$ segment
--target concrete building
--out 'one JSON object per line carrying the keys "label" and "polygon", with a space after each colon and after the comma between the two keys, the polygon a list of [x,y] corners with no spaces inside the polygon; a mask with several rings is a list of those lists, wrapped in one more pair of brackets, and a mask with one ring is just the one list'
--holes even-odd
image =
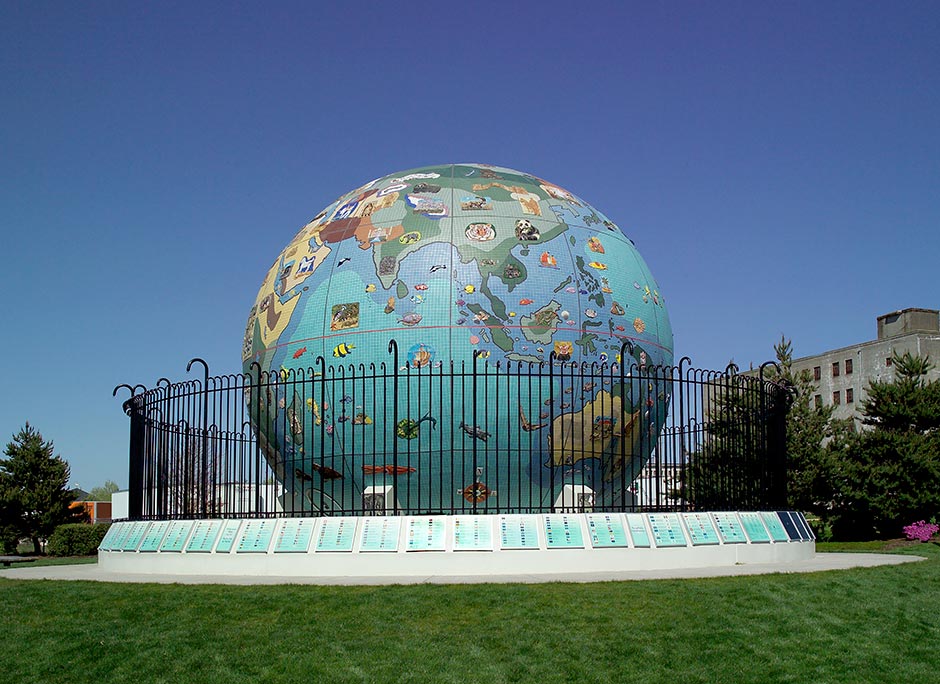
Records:
{"label": "concrete building", "polygon": [[874,340],[793,360],[793,372],[798,373],[806,368],[817,386],[813,399],[818,406],[829,405],[834,407],[833,418],[850,418],[861,421],[860,407],[867,396],[867,388],[871,380],[890,380],[895,376],[891,361],[893,353],[903,354],[907,351],[916,356],[928,356],[937,367],[930,371],[928,380],[940,379],[940,311],[931,309],[909,308],[877,317],[877,338]]}

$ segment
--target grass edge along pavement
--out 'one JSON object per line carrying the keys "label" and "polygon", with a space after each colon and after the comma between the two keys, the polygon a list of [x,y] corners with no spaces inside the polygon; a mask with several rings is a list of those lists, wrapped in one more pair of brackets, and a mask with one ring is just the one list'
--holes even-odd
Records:
{"label": "grass edge along pavement", "polygon": [[[802,682],[904,682],[933,680],[940,658],[940,546],[931,543],[906,546],[896,552],[927,556],[924,562],[845,571],[689,580],[523,585],[426,585],[371,587],[168,585],[12,580],[0,578],[0,613],[6,617],[4,640],[0,641],[0,671],[9,682],[24,679],[52,682],[97,679],[116,682],[264,682],[287,681],[373,682]],[[822,543],[819,551],[835,550]]]}

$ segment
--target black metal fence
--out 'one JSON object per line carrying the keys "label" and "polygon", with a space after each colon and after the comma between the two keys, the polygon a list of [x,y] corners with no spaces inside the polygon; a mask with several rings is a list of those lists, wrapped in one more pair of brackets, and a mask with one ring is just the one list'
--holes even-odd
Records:
{"label": "black metal fence", "polygon": [[[686,357],[672,367],[560,362],[491,364],[479,357],[438,366],[399,365],[397,344],[392,340],[387,362],[329,366],[321,356],[309,369],[266,373],[255,363],[247,373],[211,377],[206,362],[194,358],[187,367],[202,366],[202,378],[173,383],[162,377],[154,387],[119,385],[132,393],[123,408],[130,418],[129,518],[140,519],[442,513],[512,513],[562,511],[772,510],[786,504],[786,389],[759,373],[739,375],[733,366],[722,372],[690,368]],[[630,359],[625,345],[620,358]]]}

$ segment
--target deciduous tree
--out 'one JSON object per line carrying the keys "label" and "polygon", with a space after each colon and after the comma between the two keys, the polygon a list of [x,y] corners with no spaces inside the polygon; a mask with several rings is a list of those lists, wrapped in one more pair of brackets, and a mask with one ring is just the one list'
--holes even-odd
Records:
{"label": "deciduous tree", "polygon": [[92,488],[85,500],[92,501],[111,501],[112,494],[120,490],[118,486],[115,482],[107,479],[103,485]]}

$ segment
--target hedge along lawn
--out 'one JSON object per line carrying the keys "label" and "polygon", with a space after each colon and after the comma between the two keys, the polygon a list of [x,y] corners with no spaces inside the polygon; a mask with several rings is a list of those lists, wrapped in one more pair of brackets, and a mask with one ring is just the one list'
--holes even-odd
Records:
{"label": "hedge along lawn", "polygon": [[401,586],[379,587],[122,585],[88,582],[20,581],[0,579],[0,613],[6,618],[0,648],[0,671],[5,681],[214,682],[671,682],[935,682],[940,655],[940,547],[925,543],[902,551],[930,556],[928,561],[895,566],[811,574],[586,584]]}

